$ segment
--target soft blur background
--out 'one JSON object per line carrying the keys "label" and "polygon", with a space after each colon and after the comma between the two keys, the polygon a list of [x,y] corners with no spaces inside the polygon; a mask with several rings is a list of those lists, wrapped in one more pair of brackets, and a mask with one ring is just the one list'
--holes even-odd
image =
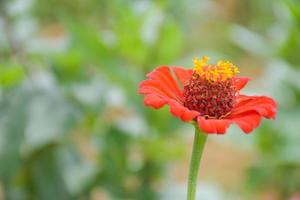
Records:
{"label": "soft blur background", "polygon": [[177,200],[185,199],[186,183],[194,128],[171,116],[167,107],[157,111],[143,107],[142,96],[137,94],[138,84],[156,66],[165,64],[192,67],[192,57],[210,56],[213,62],[219,59],[228,59],[240,67],[241,75],[253,77],[244,94],[270,95],[280,103],[276,121],[263,120],[261,127],[249,135],[244,134],[236,127],[231,127],[225,136],[210,136],[205,150],[199,177],[198,194],[203,200],[300,200],[300,2],[296,0],[201,0],[57,0],[0,0],[0,200],[7,200],[79,200],[150,199]]}

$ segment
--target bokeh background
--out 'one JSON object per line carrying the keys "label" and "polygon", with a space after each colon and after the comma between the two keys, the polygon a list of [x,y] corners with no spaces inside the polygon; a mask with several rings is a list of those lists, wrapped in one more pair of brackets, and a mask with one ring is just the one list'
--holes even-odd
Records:
{"label": "bokeh background", "polygon": [[242,75],[253,77],[251,81],[243,92],[247,94],[268,95],[276,99],[279,105],[278,114],[276,121],[263,120],[262,125],[250,135],[243,134],[237,127],[231,127],[225,136],[210,136],[205,150],[199,177],[198,194],[203,200],[300,200],[300,2],[296,0],[185,0],[0,0],[0,200],[87,200],[123,200],[140,199],[185,200],[187,174],[193,136],[193,127],[171,116],[167,107],[157,111],[144,107],[142,97],[137,94],[138,83],[145,78],[145,74],[160,65],[174,65],[192,67],[192,58],[206,55],[212,58],[212,62],[221,59],[229,60],[239,66]]}

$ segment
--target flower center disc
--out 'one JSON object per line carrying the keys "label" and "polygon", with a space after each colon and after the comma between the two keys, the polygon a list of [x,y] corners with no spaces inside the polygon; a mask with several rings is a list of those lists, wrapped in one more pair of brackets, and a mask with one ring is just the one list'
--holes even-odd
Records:
{"label": "flower center disc", "polygon": [[231,77],[225,80],[213,81],[208,80],[200,76],[198,73],[194,72],[192,76],[187,85],[184,86],[183,96],[184,102],[184,106],[191,110],[195,110],[199,112],[203,116],[210,118],[215,118],[219,119],[225,117],[231,111],[234,106],[236,102],[236,90]]}

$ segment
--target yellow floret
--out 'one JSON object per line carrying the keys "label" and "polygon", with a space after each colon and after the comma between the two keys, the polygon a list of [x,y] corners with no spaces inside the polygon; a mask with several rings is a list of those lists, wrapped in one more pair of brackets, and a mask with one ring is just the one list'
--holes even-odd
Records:
{"label": "yellow floret", "polygon": [[226,79],[231,78],[237,73],[239,73],[238,67],[228,61],[218,61],[217,65],[213,66],[214,65],[207,65],[207,61],[209,60],[209,57],[205,56],[203,56],[201,60],[199,60],[196,58],[194,58],[194,71],[207,80],[212,82],[217,81],[228,80]]}

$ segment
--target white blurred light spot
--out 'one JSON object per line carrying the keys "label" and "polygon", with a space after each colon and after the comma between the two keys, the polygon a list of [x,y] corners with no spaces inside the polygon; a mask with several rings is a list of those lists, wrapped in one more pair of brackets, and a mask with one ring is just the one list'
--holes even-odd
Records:
{"label": "white blurred light spot", "polygon": [[[256,83],[261,87],[257,87],[258,92],[263,94],[266,95],[270,95],[276,99],[282,105],[290,105],[294,104],[296,100],[295,97],[294,92],[290,90],[292,89],[290,87],[286,87],[286,83],[288,82],[293,83],[299,82],[299,73],[298,73],[291,68],[287,63],[281,60],[271,60],[267,65],[264,72],[263,78]],[[300,82],[299,85],[300,87]]]}
{"label": "white blurred light spot", "polygon": [[71,192],[73,194],[77,194],[81,192],[82,192],[83,185],[88,184],[92,177],[95,175],[96,171],[95,167],[91,165],[87,164],[83,164],[79,165],[78,164],[76,165],[70,166],[66,169],[68,170],[64,170],[64,178],[66,181],[68,188]]}
{"label": "white blurred light spot", "polygon": [[107,104],[109,105],[107,106],[113,106],[111,107],[117,106],[115,107],[121,106],[125,104],[126,97],[123,91],[119,88],[115,87],[110,87],[112,88],[109,88],[105,97],[106,97],[105,99]]}
{"label": "white blurred light spot", "polygon": [[57,52],[61,52],[65,51],[70,41],[68,37],[64,36],[55,38],[38,37],[34,38],[29,41],[27,45],[27,50],[31,52],[48,53]]}
{"label": "white blurred light spot", "polygon": [[116,45],[118,41],[116,36],[115,33],[110,30],[106,30],[102,32],[100,36],[101,41],[107,46],[110,47],[112,47]]}
{"label": "white blurred light spot", "polygon": [[18,20],[15,24],[15,31],[14,33],[16,38],[20,39],[19,40],[27,42],[27,40],[31,38],[34,33],[37,29],[37,25],[36,21],[32,18],[28,17],[23,17],[22,19]]}
{"label": "white blurred light spot", "polygon": [[[201,183],[197,185],[196,193],[197,199],[206,200],[221,200],[228,199],[225,196],[224,192],[222,191],[218,185],[214,184],[204,183],[206,184]],[[169,199],[176,200],[181,200],[186,198],[186,185],[179,184],[169,183],[166,188],[165,187],[161,195],[161,199],[166,200],[171,200]]]}
{"label": "white blurred light spot", "polygon": [[104,83],[100,81],[97,79],[93,79],[93,80],[86,84],[75,85],[73,88],[74,94],[78,100],[79,99],[82,102],[89,105],[95,105],[99,104],[103,95],[104,91]]}
{"label": "white blurred light spot", "polygon": [[5,29],[4,22],[2,18],[0,18],[0,47],[4,47],[7,42],[6,40]]}
{"label": "white blurred light spot", "polygon": [[141,29],[141,38],[145,43],[150,45],[154,43],[157,39],[161,25],[162,25],[164,19],[164,15],[162,11],[158,8],[157,7],[153,7],[153,9],[149,10],[144,23]]}
{"label": "white blurred light spot", "polygon": [[33,0],[13,0],[15,1],[11,1],[9,5],[8,3],[7,11],[11,14],[9,15],[18,15],[28,11],[31,7],[33,3]]}
{"label": "white blurred light spot", "polygon": [[137,116],[133,115],[132,116],[120,118],[117,122],[117,126],[122,129],[126,131],[126,132],[135,136],[141,135],[145,133],[146,131],[146,124],[142,117]]}
{"label": "white blurred light spot", "polygon": [[255,55],[265,55],[269,53],[270,51],[269,47],[268,49],[268,44],[266,44],[266,40],[258,34],[244,27],[236,25],[234,25],[232,26],[231,35],[231,39],[233,42],[234,43],[240,47],[254,54]]}
{"label": "white blurred light spot", "polygon": [[148,0],[138,0],[140,1],[136,1],[134,2],[132,7],[134,11],[137,15],[143,15],[148,9],[149,11],[150,5],[151,7],[151,2]]}
{"label": "white blurred light spot", "polygon": [[25,87],[29,89],[29,90],[34,89],[39,89],[47,91],[51,91],[51,93],[56,93],[57,91],[55,80],[51,74],[49,72],[40,70],[41,71],[35,71],[35,72],[31,74],[30,79],[26,81]]}
{"label": "white blurred light spot", "polygon": [[25,131],[24,145],[22,147],[22,153],[26,155],[29,152],[45,144],[56,142],[60,141],[62,136],[65,134],[64,129],[65,131],[66,116],[70,114],[70,109],[61,96],[60,92],[58,88],[55,80],[51,74],[45,71],[38,71],[33,73],[30,80],[27,81],[24,89],[29,93],[33,93],[33,97],[30,102],[28,109],[29,116],[28,117],[28,122]]}

